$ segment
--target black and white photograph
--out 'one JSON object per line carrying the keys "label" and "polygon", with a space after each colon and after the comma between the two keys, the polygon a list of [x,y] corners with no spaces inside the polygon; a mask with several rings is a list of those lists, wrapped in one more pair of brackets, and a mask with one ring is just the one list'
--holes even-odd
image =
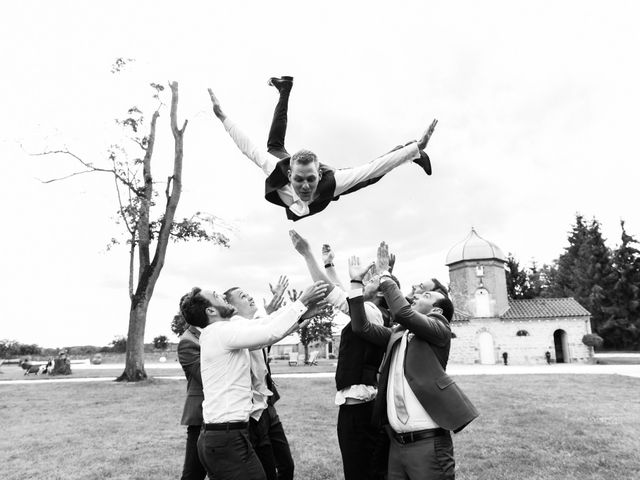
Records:
{"label": "black and white photograph", "polygon": [[0,328],[0,478],[8,480],[446,480],[640,480],[640,217],[638,132],[640,128],[640,4],[626,0],[535,2],[492,1],[304,2],[290,0],[230,2],[32,0],[5,4],[0,19],[2,53],[0,137],[3,219],[0,252],[3,291]]}

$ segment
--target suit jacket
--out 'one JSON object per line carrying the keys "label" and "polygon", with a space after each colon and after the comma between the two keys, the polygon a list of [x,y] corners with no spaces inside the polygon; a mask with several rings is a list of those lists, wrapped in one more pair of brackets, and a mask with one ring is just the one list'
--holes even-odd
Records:
{"label": "suit jacket", "polygon": [[387,347],[380,374],[378,392],[374,409],[374,419],[380,424],[388,424],[386,397],[390,363],[393,351],[398,345],[405,331],[409,330],[414,336],[407,346],[404,362],[404,374],[411,389],[424,409],[441,428],[458,432],[479,415],[477,410],[451,377],[445,373],[450,347],[451,333],[448,321],[441,314],[434,312],[425,315],[413,310],[400,291],[395,282],[387,281],[380,285],[393,317],[399,325],[391,329],[370,323],[366,318],[362,296],[349,299],[350,313],[354,331],[370,342]]}
{"label": "suit jacket", "polygon": [[[265,199],[270,202],[285,208],[288,220],[296,221],[315,214],[325,209],[331,201],[337,201],[341,196],[335,196],[336,181],[333,168],[324,164],[320,163],[319,169],[322,173],[316,192],[316,198],[308,205],[310,214],[301,217],[292,212],[279,197],[277,190],[290,183],[288,177],[288,173],[290,160],[287,158],[279,161],[273,172],[269,175],[265,181]],[[341,194],[344,195],[351,193],[379,181],[383,176],[361,181]]]}
{"label": "suit jacket", "polygon": [[204,398],[200,368],[200,346],[199,342],[200,332],[196,327],[190,326],[180,337],[178,347],[178,359],[184,371],[187,381],[187,395],[184,406],[181,422],[182,425],[199,425],[203,424],[202,405]]}

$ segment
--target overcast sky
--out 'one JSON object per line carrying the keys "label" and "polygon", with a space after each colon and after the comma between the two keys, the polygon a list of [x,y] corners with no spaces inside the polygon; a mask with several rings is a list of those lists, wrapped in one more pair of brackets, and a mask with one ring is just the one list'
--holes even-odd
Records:
{"label": "overcast sky", "polygon": [[[0,337],[50,347],[86,344],[104,345],[127,332],[129,302],[127,291],[127,254],[125,246],[107,252],[105,246],[120,230],[113,222],[117,204],[112,180],[106,175],[87,175],[48,185],[37,180],[73,173],[78,166],[64,157],[31,157],[27,153],[65,147],[98,165],[110,144],[123,142],[114,120],[134,104],[151,113],[149,82],[180,82],[179,118],[190,120],[185,134],[184,187],[178,218],[201,210],[223,218],[233,241],[230,248],[198,243],[171,245],[149,311],[145,339],[164,334],[175,340],[169,326],[181,294],[195,285],[221,290],[238,284],[261,299],[280,274],[286,274],[299,289],[309,283],[304,263],[291,247],[287,231],[293,227],[309,239],[318,256],[323,242],[334,245],[340,274],[346,279],[346,259],[353,254],[372,259],[378,242],[385,239],[399,258],[396,271],[404,287],[431,275],[447,280],[446,253],[475,227],[478,233],[522,261],[550,262],[562,252],[576,212],[601,220],[610,247],[618,244],[620,219],[626,219],[628,231],[640,237],[637,187],[640,171],[637,143],[640,105],[638,58],[640,5],[633,1],[511,2],[371,2],[209,2],[182,4],[163,2],[13,2],[3,9],[0,32],[3,60],[1,133],[3,230],[0,239],[2,298]],[[309,147],[325,163],[342,168],[366,162],[398,144],[417,138],[435,117],[440,121],[428,147],[435,173],[429,178],[413,163],[396,169],[374,186],[334,202],[321,214],[291,224],[282,209],[263,200],[264,174],[239,153],[210,108],[206,87],[213,87],[227,113],[259,144],[264,144],[278,93],[266,84],[269,76],[294,75],[287,146],[290,151]],[[154,175],[159,182],[170,174],[172,143],[167,109],[161,110]],[[116,57],[136,59],[120,75],[109,72]]]}

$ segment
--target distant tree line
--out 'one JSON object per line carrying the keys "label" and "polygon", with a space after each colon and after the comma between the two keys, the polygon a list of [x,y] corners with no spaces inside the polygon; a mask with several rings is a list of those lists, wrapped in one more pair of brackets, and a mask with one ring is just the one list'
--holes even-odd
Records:
{"label": "distant tree line", "polygon": [[621,242],[615,249],[608,247],[602,234],[600,222],[595,219],[588,221],[580,214],[576,214],[576,221],[568,235],[568,245],[560,256],[550,265],[545,264],[541,266],[533,262],[528,267],[522,267],[512,254],[508,255],[506,273],[508,295],[514,299],[523,299],[561,297],[573,297],[591,313],[592,331],[603,339],[603,349],[640,350],[640,253],[638,241],[626,232],[624,221],[621,221]]}
{"label": "distant tree line", "polygon": [[[4,339],[0,340],[0,358],[12,358],[32,356],[36,356],[53,357],[58,355],[61,350],[65,350],[69,356],[90,356],[99,353],[126,353],[127,338],[124,336],[117,336],[106,346],[95,346],[91,345],[77,346],[73,346],[61,348],[43,348],[36,344],[26,344],[13,340]],[[153,343],[149,346],[151,349],[166,350],[169,346],[168,338],[164,335],[159,335],[153,339]]]}

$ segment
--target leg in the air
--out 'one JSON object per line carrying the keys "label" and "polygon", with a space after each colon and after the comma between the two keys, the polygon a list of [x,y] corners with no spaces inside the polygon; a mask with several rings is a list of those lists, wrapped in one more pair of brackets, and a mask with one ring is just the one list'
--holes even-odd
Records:
{"label": "leg in the air", "polygon": [[281,77],[273,77],[269,80],[269,84],[275,87],[279,92],[279,99],[275,109],[267,143],[268,152],[281,159],[287,158],[290,156],[285,148],[285,140],[288,117],[288,102],[290,93],[293,83],[293,77],[287,76]]}

